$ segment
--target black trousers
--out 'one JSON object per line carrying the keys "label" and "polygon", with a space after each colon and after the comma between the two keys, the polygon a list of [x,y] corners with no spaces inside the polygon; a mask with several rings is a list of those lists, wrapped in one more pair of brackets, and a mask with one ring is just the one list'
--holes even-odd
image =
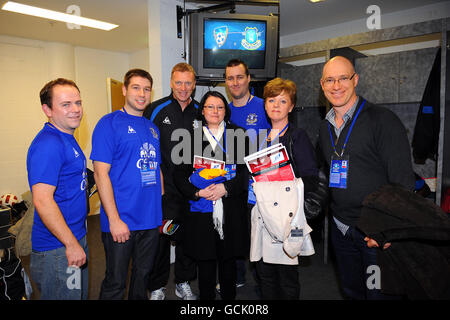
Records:
{"label": "black trousers", "polygon": [[261,298],[264,300],[298,300],[300,295],[300,285],[299,280],[298,265],[287,265],[266,263],[261,259],[256,265],[261,293]]}
{"label": "black trousers", "polygon": [[189,211],[189,204],[187,201],[170,194],[163,195],[162,204],[164,219],[172,219],[180,225],[176,232],[171,236],[164,234],[159,234],[159,244],[156,256],[155,263],[148,282],[148,290],[153,291],[166,286],[168,282],[170,274],[170,259],[171,243],[175,241],[175,262],[174,279],[176,284],[196,279],[196,265],[193,259],[184,254],[183,245],[184,236],[183,219],[184,215]]}
{"label": "black trousers", "polygon": [[100,299],[109,300],[118,300],[123,299],[126,288],[126,282],[128,274],[130,259],[132,260],[132,265],[131,276],[128,295],[129,300],[147,300],[147,285],[150,273],[154,264],[154,260],[158,246],[159,237],[159,233],[158,229],[151,229],[149,230],[131,231],[129,240],[124,243],[113,242],[111,233],[106,233],[102,232],[102,240],[104,245],[106,262],[106,268],[105,277],[101,286]]}
{"label": "black trousers", "polygon": [[[149,291],[153,291],[166,286],[170,275],[170,260],[171,236],[160,234],[159,237],[159,244],[156,256],[154,267],[149,277],[148,286]],[[196,279],[196,265],[194,260],[184,254],[182,241],[176,241],[175,252],[175,262],[174,264],[175,268],[174,272],[175,276],[174,280],[176,284]],[[181,230],[182,226],[175,232],[177,233]]]}
{"label": "black trousers", "polygon": [[218,268],[218,273],[220,288],[220,293],[223,300],[234,300],[236,295],[236,262],[235,257],[223,260],[197,260],[198,270],[199,300],[214,300],[216,296],[216,292],[215,289],[217,281],[217,266]]}

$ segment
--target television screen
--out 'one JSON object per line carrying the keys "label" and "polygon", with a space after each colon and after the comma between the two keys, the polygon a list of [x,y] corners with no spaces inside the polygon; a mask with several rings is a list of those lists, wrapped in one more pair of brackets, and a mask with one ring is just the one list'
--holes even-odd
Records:
{"label": "television screen", "polygon": [[224,81],[224,75],[225,67],[231,59],[240,59],[248,65],[250,74],[253,81],[267,80],[275,77],[278,58],[278,45],[279,41],[278,26],[278,16],[270,15],[260,15],[229,13],[218,13],[200,12],[189,14],[189,51],[188,62],[196,69],[197,80],[214,81]]}
{"label": "television screen", "polygon": [[222,19],[204,19],[204,33],[203,68],[224,68],[227,63],[230,59],[237,58],[246,62],[249,68],[256,69],[263,69],[265,65],[266,35],[267,26],[265,21],[240,20]]}

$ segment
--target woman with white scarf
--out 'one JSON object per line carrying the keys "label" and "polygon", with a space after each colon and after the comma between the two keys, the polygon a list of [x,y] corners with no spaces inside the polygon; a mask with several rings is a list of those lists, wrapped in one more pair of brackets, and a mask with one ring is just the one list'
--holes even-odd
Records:
{"label": "woman with white scarf", "polygon": [[[187,212],[183,226],[186,236],[185,253],[190,256],[197,262],[198,270],[199,296],[200,300],[214,300],[216,295],[216,276],[218,268],[218,282],[221,288],[220,292],[222,299],[229,300],[235,299],[236,291],[236,272],[235,261],[237,257],[244,257],[248,255],[249,245],[249,235],[248,220],[246,211],[248,179],[247,170],[243,160],[248,148],[248,139],[245,135],[243,129],[229,123],[230,111],[227,101],[223,95],[215,91],[210,91],[205,94],[200,104],[198,121],[194,123],[194,134],[192,138],[190,163],[183,163],[176,168],[175,177],[175,182],[180,191],[190,201],[191,211]],[[197,156],[224,161],[227,173],[222,177],[207,180],[199,176],[199,171],[193,167],[193,156]],[[183,153],[184,159],[189,158]]]}

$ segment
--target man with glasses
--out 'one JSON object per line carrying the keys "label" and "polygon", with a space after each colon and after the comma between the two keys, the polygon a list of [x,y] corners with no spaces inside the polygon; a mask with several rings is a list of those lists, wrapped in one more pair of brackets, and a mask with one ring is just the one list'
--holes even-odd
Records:
{"label": "man with glasses", "polygon": [[[376,251],[379,246],[375,240],[369,238],[354,227],[361,214],[362,203],[365,197],[383,185],[391,183],[397,183],[412,191],[414,187],[414,176],[412,168],[409,143],[404,126],[396,115],[388,109],[377,106],[357,95],[355,90],[360,76],[355,72],[353,64],[346,58],[338,56],[331,59],[324,65],[321,81],[322,89],[332,108],[328,113],[320,128],[319,141],[323,156],[330,170],[329,183],[331,194],[331,210],[333,218],[331,233],[331,239],[335,254],[340,278],[345,295],[352,299],[389,299],[394,297],[383,294],[379,288],[370,289],[366,284],[368,277],[372,274],[367,267],[377,265]],[[389,243],[382,248],[388,250]]]}
{"label": "man with glasses", "polygon": [[164,186],[165,194],[162,199],[163,215],[163,229],[177,231],[170,235],[170,231],[161,232],[158,252],[155,264],[149,282],[148,288],[151,293],[150,300],[164,300],[166,287],[170,272],[170,243],[175,240],[175,279],[176,287],[175,292],[177,296],[185,300],[196,300],[196,295],[192,293],[189,282],[196,278],[196,266],[192,259],[183,253],[183,234],[182,221],[183,217],[189,209],[189,204],[179,192],[175,185],[173,177],[176,159],[172,159],[172,149],[180,142],[171,140],[173,132],[178,129],[186,129],[193,137],[193,129],[199,103],[192,98],[192,94],[195,88],[195,72],[192,66],[186,63],[179,63],[172,68],[170,86],[173,92],[168,96],[154,102],[145,109],[144,116],[149,119],[159,128],[161,137],[162,170],[164,178]]}

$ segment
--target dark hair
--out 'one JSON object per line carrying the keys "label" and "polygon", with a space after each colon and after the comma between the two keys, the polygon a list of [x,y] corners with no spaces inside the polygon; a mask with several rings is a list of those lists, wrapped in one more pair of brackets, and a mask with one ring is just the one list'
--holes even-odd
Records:
{"label": "dark hair", "polygon": [[150,74],[146,71],[142,69],[131,69],[125,74],[124,79],[124,85],[127,89],[131,78],[136,76],[148,79],[150,82],[151,86],[153,86],[153,80]]}
{"label": "dark hair", "polygon": [[42,105],[46,104],[50,109],[52,108],[53,88],[53,87],[57,85],[66,86],[70,86],[74,87],[80,92],[79,88],[77,86],[74,81],[68,79],[62,78],[58,78],[56,79],[51,81],[45,84],[43,88],[41,89],[40,94],[40,99],[41,105]]}
{"label": "dark hair", "polygon": [[245,74],[248,76],[250,75],[249,70],[247,64],[243,61],[239,59],[231,59],[227,64],[225,68],[225,76],[226,74],[226,68],[231,67],[240,66],[238,65],[243,65],[243,66],[245,70]]}
{"label": "dark hair", "polygon": [[200,102],[200,106],[198,110],[197,119],[202,121],[203,125],[207,123],[202,113],[206,100],[211,96],[219,98],[223,101],[225,108],[225,115],[224,120],[226,123],[229,122],[231,115],[231,111],[229,107],[228,103],[226,99],[220,92],[216,91],[207,91],[209,92],[205,93]]}

